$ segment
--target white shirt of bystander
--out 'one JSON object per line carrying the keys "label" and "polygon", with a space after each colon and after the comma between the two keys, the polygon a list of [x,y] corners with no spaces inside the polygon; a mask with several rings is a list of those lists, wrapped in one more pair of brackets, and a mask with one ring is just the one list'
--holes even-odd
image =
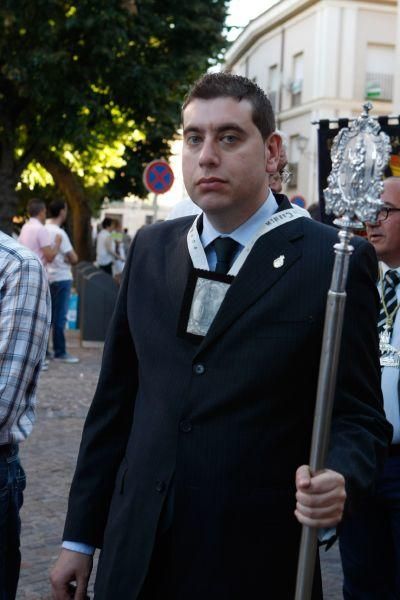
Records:
{"label": "white shirt of bystander", "polygon": [[46,223],[45,227],[49,234],[50,235],[51,245],[53,245],[57,234],[61,235],[62,240],[59,251],[54,260],[46,265],[46,269],[50,283],[61,281],[65,281],[72,280],[72,273],[70,264],[66,258],[66,254],[74,250],[73,248],[68,235],[62,228],[55,224],[51,223]]}

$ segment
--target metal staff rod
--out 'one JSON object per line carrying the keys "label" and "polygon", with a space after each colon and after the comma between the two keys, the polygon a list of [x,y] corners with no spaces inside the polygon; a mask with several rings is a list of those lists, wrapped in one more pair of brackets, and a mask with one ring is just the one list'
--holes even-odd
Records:
{"label": "metal staff rod", "polygon": [[[311,474],[321,470],[325,465],[328,448],[338,363],[344,311],[346,300],[346,285],[349,261],[353,248],[349,243],[353,233],[348,230],[341,230],[339,234],[341,242],[335,245],[335,260],[331,285],[328,293],[320,365],[312,439],[309,463]],[[311,599],[318,539],[318,529],[303,525],[302,530],[298,563],[298,573],[295,600],[306,600]]]}
{"label": "metal staff rod", "polygon": [[[380,131],[380,125],[368,114],[373,105],[366,103],[362,115],[353,122],[350,128],[342,129],[336,137],[332,147],[332,172],[328,179],[329,187],[324,191],[327,210],[339,217],[334,222],[340,229],[338,236],[340,242],[334,245],[335,258],[331,284],[328,292],[317,391],[309,465],[312,474],[324,468],[328,451],[343,322],[346,299],[346,287],[350,257],[353,251],[350,241],[354,230],[363,228],[362,222],[376,222],[377,215],[383,204],[379,198],[383,190],[382,173],[388,161],[391,147],[388,136]],[[299,553],[295,600],[311,600],[318,538],[318,529],[303,525]]]}

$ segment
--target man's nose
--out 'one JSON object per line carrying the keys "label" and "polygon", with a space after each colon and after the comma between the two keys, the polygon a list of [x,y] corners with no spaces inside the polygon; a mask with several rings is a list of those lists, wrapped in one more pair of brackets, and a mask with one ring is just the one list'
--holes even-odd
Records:
{"label": "man's nose", "polygon": [[199,166],[214,166],[218,165],[220,160],[218,144],[214,140],[206,138],[203,143],[199,157]]}
{"label": "man's nose", "polygon": [[380,226],[381,224],[381,220],[378,219],[376,222],[372,222],[368,221],[365,222],[365,226],[368,233],[368,229],[373,229]]}

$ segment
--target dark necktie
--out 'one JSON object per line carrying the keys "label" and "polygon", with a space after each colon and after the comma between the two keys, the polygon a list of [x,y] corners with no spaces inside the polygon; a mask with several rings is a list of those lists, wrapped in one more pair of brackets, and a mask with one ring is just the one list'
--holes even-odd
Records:
{"label": "dark necktie", "polygon": [[214,247],[217,257],[217,261],[215,271],[217,273],[223,274],[227,274],[231,265],[234,255],[238,248],[238,242],[229,237],[220,237],[215,239],[213,243]]}
{"label": "dark necktie", "polygon": [[[378,329],[379,333],[382,333],[386,324],[391,332],[393,326],[393,322],[398,308],[398,303],[396,293],[396,287],[400,281],[399,274],[394,270],[387,270],[383,279],[383,288],[382,292],[383,296],[383,302],[381,298],[381,304],[378,322]],[[387,315],[389,315],[389,320],[387,316]]]}

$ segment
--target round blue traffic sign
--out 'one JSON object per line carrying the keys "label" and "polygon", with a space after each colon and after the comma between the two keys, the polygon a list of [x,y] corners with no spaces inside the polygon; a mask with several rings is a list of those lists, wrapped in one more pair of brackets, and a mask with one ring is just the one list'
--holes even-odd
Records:
{"label": "round blue traffic sign", "polygon": [[156,194],[162,194],[168,191],[174,183],[174,175],[172,169],[166,161],[162,160],[154,160],[147,165],[143,174],[143,181],[147,190]]}

